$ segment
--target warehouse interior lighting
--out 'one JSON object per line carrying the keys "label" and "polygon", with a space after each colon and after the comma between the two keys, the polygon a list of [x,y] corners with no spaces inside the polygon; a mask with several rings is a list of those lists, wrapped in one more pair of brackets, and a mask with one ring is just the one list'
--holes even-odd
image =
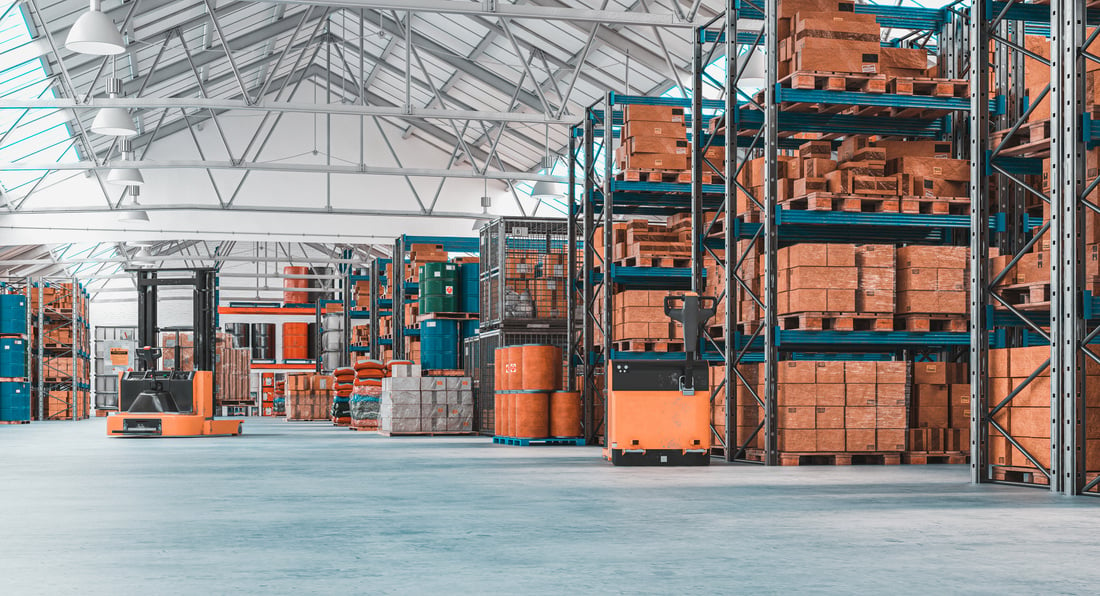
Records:
{"label": "warehouse interior lighting", "polygon": [[562,198],[565,194],[565,185],[559,183],[546,181],[539,181],[534,184],[530,194],[534,198],[543,200],[547,199]]}
{"label": "warehouse interior lighting", "polygon": [[65,47],[71,51],[84,54],[97,55],[116,55],[124,52],[126,48],[123,37],[110,17],[100,10],[100,0],[90,0],[90,9],[79,17],[70,30],[65,42]]}
{"label": "warehouse interior lighting", "polygon": [[763,50],[759,48],[755,48],[746,55],[742,56],[738,66],[745,65],[738,80],[738,87],[745,88],[762,88],[766,83],[766,59]]}
{"label": "warehouse interior lighting", "polygon": [[140,193],[140,188],[137,186],[129,186],[128,191],[133,198],[133,209],[119,210],[118,215],[118,221],[123,222],[149,222],[149,216],[147,212],[141,209],[138,200]]}
{"label": "warehouse interior lighting", "polygon": [[[109,136],[119,136],[123,137],[136,136],[138,132],[132,117],[126,109],[115,107],[104,107],[99,110],[94,119],[91,126],[91,131],[98,134]],[[107,91],[110,98],[117,98],[121,91],[121,81],[117,78],[112,76],[107,79]]]}
{"label": "warehouse interior lighting", "polygon": [[[144,180],[140,170],[133,168],[113,168],[108,172],[107,181],[114,184],[132,187],[138,187],[144,184]],[[122,138],[119,141],[122,161],[133,161],[134,157],[131,146],[130,140],[126,138]]]}

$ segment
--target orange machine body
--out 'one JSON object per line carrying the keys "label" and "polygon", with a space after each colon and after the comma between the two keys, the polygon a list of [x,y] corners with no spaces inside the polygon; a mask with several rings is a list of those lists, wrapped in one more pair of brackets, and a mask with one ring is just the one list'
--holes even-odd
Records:
{"label": "orange machine body", "polygon": [[113,437],[185,437],[208,436],[231,436],[240,434],[242,421],[230,419],[214,419],[213,378],[211,371],[196,371],[193,380],[193,411],[188,413],[155,412],[151,413],[133,413],[125,412],[115,413],[107,417],[107,435]]}
{"label": "orange machine body", "polygon": [[712,432],[710,426],[710,395],[706,363],[696,364],[691,373],[695,383],[685,382],[684,362],[661,360],[612,361],[608,406],[607,455],[613,464],[627,466],[660,466],[709,465]]}

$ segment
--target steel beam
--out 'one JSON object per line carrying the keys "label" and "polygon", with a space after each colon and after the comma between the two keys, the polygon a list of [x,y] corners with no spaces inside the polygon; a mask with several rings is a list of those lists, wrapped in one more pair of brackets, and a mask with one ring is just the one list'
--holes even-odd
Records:
{"label": "steel beam", "polygon": [[14,162],[3,165],[4,170],[21,171],[102,171],[118,168],[139,168],[147,170],[164,169],[183,169],[248,170],[324,174],[353,174],[387,176],[440,177],[481,179],[485,178],[506,181],[533,181],[566,182],[568,177],[528,172],[504,171],[490,171],[486,172],[423,168],[407,168],[360,165],[316,164],[273,162],[239,162],[207,160],[116,160],[109,164],[96,164],[84,161],[66,163],[44,162]]}
{"label": "steel beam", "polygon": [[665,28],[691,28],[697,23],[683,19],[674,12],[664,13],[644,13],[576,8],[564,8],[514,4],[492,0],[485,2],[470,2],[462,0],[265,0],[265,1],[356,9],[365,8],[379,10],[406,11],[416,13],[457,14],[477,16],[577,22],[596,22],[608,25],[655,26]]}

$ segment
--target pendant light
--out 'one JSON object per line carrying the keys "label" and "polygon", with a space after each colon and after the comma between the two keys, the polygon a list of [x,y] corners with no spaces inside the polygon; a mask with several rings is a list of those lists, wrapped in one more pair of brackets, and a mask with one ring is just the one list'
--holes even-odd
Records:
{"label": "pendant light", "polygon": [[124,39],[111,18],[101,11],[101,2],[97,0],[90,0],[90,10],[81,15],[71,28],[65,42],[65,47],[71,51],[84,54],[97,55],[115,55],[125,52],[126,48]]}

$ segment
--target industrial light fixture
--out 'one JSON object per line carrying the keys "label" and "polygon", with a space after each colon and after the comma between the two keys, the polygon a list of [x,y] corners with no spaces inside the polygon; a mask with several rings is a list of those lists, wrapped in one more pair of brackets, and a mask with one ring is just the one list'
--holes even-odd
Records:
{"label": "industrial light fixture", "polygon": [[[137,187],[144,184],[144,180],[142,174],[137,168],[113,168],[108,172],[107,181],[114,184],[132,187]],[[122,161],[133,161],[133,154],[130,140],[126,138],[120,138],[119,142],[121,154]]]}
{"label": "industrial light fixture", "polygon": [[546,181],[537,181],[534,185],[530,194],[534,198],[542,200],[560,198],[565,195],[565,185],[559,183]]}
{"label": "industrial light fixture", "polygon": [[65,47],[71,51],[84,54],[99,55],[116,55],[124,52],[126,48],[124,39],[111,18],[101,11],[101,0],[90,0],[90,10],[80,16],[71,28],[65,42]]}
{"label": "industrial light fixture", "polygon": [[474,231],[481,230],[479,229],[491,221],[487,210],[492,204],[492,200],[487,191],[487,178],[483,178],[483,182],[484,186],[483,195],[480,200],[482,209],[482,217],[475,218],[472,228]]}
{"label": "industrial light fixture", "polygon": [[[127,137],[137,135],[138,133],[132,117],[126,109],[117,107],[104,107],[99,110],[94,119],[91,126],[91,131],[102,135]],[[121,81],[113,75],[106,80],[108,96],[113,99],[118,97],[121,92]]]}
{"label": "industrial light fixture", "polygon": [[766,83],[766,56],[763,50],[759,47],[755,47],[738,60],[738,67],[744,66],[740,77],[737,82],[739,88],[762,88]]}
{"label": "industrial light fixture", "polygon": [[141,209],[138,200],[140,193],[140,188],[136,186],[129,186],[128,191],[133,198],[133,209],[119,210],[118,219],[121,222],[149,222],[149,216],[147,212]]}

